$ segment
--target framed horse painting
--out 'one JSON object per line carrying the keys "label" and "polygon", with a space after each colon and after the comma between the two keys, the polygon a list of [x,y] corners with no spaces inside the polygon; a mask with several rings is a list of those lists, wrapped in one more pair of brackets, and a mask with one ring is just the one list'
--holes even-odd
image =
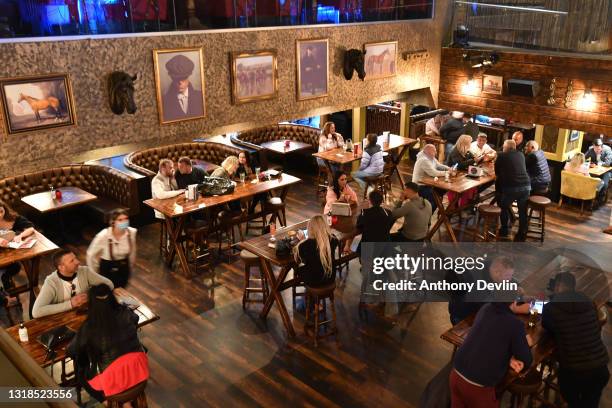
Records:
{"label": "framed horse painting", "polygon": [[303,100],[324,97],[328,95],[328,63],[329,59],[328,46],[329,39],[311,39],[307,40],[297,40],[296,44],[297,64],[297,100]]}
{"label": "framed horse painting", "polygon": [[234,104],[238,104],[255,101],[275,98],[278,94],[277,56],[275,50],[261,50],[263,51],[234,53],[231,54],[231,70],[232,96]]}
{"label": "framed horse painting", "polygon": [[364,44],[365,60],[365,80],[379,79],[394,76],[396,75],[397,57],[398,41],[390,41],[386,42],[370,43]]}
{"label": "framed horse painting", "polygon": [[76,125],[76,118],[69,74],[50,74],[46,75],[0,79],[0,91],[7,133],[12,134],[39,130],[57,127]]}

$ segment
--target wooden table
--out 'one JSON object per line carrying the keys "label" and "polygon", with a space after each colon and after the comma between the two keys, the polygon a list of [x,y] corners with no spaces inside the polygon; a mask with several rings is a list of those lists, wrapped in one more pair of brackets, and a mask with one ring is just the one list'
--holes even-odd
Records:
{"label": "wooden table", "polygon": [[607,167],[597,165],[599,166],[591,167],[589,169],[589,174],[592,176],[596,177],[600,177],[612,170],[612,167]]}
{"label": "wooden table", "polygon": [[[432,187],[434,199],[438,207],[438,218],[435,224],[431,228],[426,237],[429,241],[443,223],[449,232],[452,242],[457,242],[455,234],[450,222],[450,217],[454,214],[475,203],[469,203],[463,206],[458,206],[458,202],[461,196],[461,194],[472,189],[492,184],[495,180],[494,168],[491,166],[486,166],[486,172],[483,176],[476,178],[468,176],[466,172],[460,172],[455,177],[451,177],[449,182],[444,181],[444,177],[440,177],[437,181],[433,178],[428,176],[422,178],[421,183]],[[446,208],[443,204],[443,193],[441,196],[437,189],[455,193],[454,197],[448,204]]]}
{"label": "wooden table", "polygon": [[[42,368],[51,365],[51,361],[46,359],[47,353],[46,349],[36,340],[38,336],[54,328],[64,325],[77,332],[87,317],[86,313],[75,310],[69,311],[43,317],[24,322],[24,324],[28,330],[29,341],[26,343],[20,343],[18,332],[19,326],[16,325],[5,330]],[[141,327],[160,319],[157,315],[133,295],[123,288],[117,288],[114,292],[119,300],[122,298],[132,298],[141,305],[134,310],[139,316],[138,326]],[[56,354],[55,361],[61,361],[66,359],[66,348],[68,344],[63,344],[60,348],[56,349]]]}
{"label": "wooden table", "polygon": [[[269,246],[271,234],[266,234],[236,244],[242,249],[244,249],[258,256],[260,260],[261,269],[271,289],[270,293],[260,314],[261,319],[265,319],[269,313],[274,302],[277,304],[284,325],[288,333],[291,337],[295,337],[295,330],[288,314],[281,292],[292,287],[295,282],[291,281],[285,282],[289,272],[296,264],[292,255],[284,256],[278,256],[274,248]],[[332,227],[332,231],[340,240],[352,238],[357,232],[355,226],[357,218],[359,214],[359,205],[353,205],[351,216],[338,216],[338,222]],[[279,229],[274,234],[277,240],[287,236],[289,231],[296,231],[300,229],[306,229],[309,221],[306,220],[299,223]],[[274,275],[272,264],[280,267],[278,278]]]}
{"label": "wooden table", "polygon": [[177,253],[182,270],[187,277],[191,276],[188,263],[182,246],[179,241],[182,234],[185,222],[190,214],[210,208],[222,205],[232,201],[254,196],[260,193],[265,193],[280,190],[279,196],[284,202],[290,186],[301,181],[299,178],[283,173],[281,177],[275,179],[253,183],[249,181],[242,183],[238,182],[233,193],[219,196],[202,196],[196,200],[186,200],[183,194],[176,197],[165,199],[150,199],[143,201],[146,205],[160,212],[164,215],[168,233],[172,246],[167,260],[169,267],[172,263],[175,255]]}
{"label": "wooden table", "polygon": [[[598,307],[604,305],[609,299],[609,291],[610,285],[606,272],[585,266],[583,269],[571,269],[576,279],[576,288],[593,300]],[[555,345],[551,337],[546,332],[539,321],[534,327],[528,327],[529,315],[517,315],[525,324],[528,343],[532,351],[533,359],[532,367],[535,367],[554,352]],[[541,293],[545,292],[549,280],[559,273],[562,263],[563,256],[558,255],[543,267],[532,273],[519,284],[527,296],[536,296]],[[454,346],[455,350],[463,344],[474,322],[475,315],[472,315],[443,333],[440,337]],[[505,384],[519,377],[510,369]]]}
{"label": "wooden table", "polygon": [[[398,154],[391,159],[392,165],[391,175],[396,173],[400,181],[400,185],[404,188],[404,184],[397,168],[401,159],[408,148],[418,142],[414,139],[406,138],[393,134],[389,134],[389,142],[386,141],[386,137],[382,136],[383,135],[378,136],[378,144],[382,146],[384,152],[388,152],[397,149],[401,149]],[[361,159],[363,152],[362,146],[360,147],[358,156],[351,152],[346,152],[343,148],[339,148],[321,152],[313,153],[314,156],[324,160],[329,169],[330,174],[334,174],[330,163],[337,163],[341,165]]]}
{"label": "wooden table", "polygon": [[96,196],[77,187],[63,187],[58,189],[61,191],[62,197],[60,200],[55,199],[55,195],[52,196],[50,191],[43,192],[22,197],[21,200],[30,206],[42,213],[47,213],[70,207],[87,203],[96,200]]}
{"label": "wooden table", "polygon": [[21,293],[29,292],[29,304],[30,316],[35,298],[34,288],[38,287],[40,258],[58,249],[58,246],[36,230],[33,236],[37,241],[33,247],[28,249],[20,249],[0,248],[0,268],[5,267],[16,262],[20,262],[23,266],[28,280],[27,284],[16,287],[8,291],[11,296],[15,296]]}
{"label": "wooden table", "polygon": [[289,147],[285,147],[285,140],[279,140],[275,141],[271,141],[265,142],[260,144],[260,146],[266,149],[282,155],[288,154],[297,151],[305,149],[312,148],[311,144],[299,141],[288,140],[290,141]]}

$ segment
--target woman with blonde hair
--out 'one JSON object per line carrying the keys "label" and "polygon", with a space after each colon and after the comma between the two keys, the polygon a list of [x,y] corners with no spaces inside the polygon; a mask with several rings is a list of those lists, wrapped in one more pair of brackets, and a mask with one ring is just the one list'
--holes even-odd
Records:
{"label": "woman with blonde hair", "polygon": [[[322,152],[338,148],[344,146],[344,140],[341,134],[335,132],[335,124],[332,122],[326,122],[323,127],[319,139],[319,143],[318,152]],[[321,159],[317,157],[317,163],[321,166],[326,166],[325,162]],[[332,164],[332,171],[335,172],[339,170],[339,166],[335,164]]]}
{"label": "woman with blonde hair", "polygon": [[229,179],[232,179],[238,168],[240,164],[238,157],[232,155],[227,157],[221,164],[219,168],[215,169],[211,175],[211,177],[217,177]]}
{"label": "woman with blonde hair", "polygon": [[[564,170],[575,173],[581,174],[588,177],[591,177],[589,173],[589,165],[585,159],[585,153],[579,152],[574,155],[570,161],[565,163]],[[604,185],[604,181],[600,179],[600,181],[597,187],[598,194],[602,189]]]}
{"label": "woman with blonde hair", "polygon": [[322,287],[335,281],[334,255],[339,245],[338,239],[332,235],[331,231],[325,219],[322,215],[315,215],[308,223],[306,240],[301,230],[298,235],[302,240],[294,249],[294,257],[297,264],[299,265],[296,271],[298,277],[306,286],[315,287]]}
{"label": "woman with blonde hair", "polygon": [[459,137],[454,147],[450,153],[447,158],[446,165],[452,167],[456,165],[458,170],[466,170],[469,166],[474,164],[474,158],[470,150],[472,142],[472,136],[464,134]]}

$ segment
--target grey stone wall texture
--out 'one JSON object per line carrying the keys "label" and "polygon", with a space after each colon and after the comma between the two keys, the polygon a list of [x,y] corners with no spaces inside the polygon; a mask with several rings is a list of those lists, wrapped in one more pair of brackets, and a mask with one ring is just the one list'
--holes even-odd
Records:
{"label": "grey stone wall texture", "polygon": [[[238,130],[289,119],[305,117],[310,114],[343,110],[385,100],[385,96],[430,87],[433,97],[437,100],[442,35],[446,28],[447,12],[439,0],[434,19],[376,24],[364,24],[343,26],[221,31],[92,39],[5,43],[0,44],[0,77],[9,77],[55,73],[70,73],[77,121],[76,126],[7,135],[3,124],[0,134],[0,178],[69,163],[86,151],[124,145],[143,147],[176,143],[232,130]],[[204,61],[206,118],[165,125],[159,125],[155,88],[152,50],[202,46]],[[275,99],[233,106],[231,98],[230,52],[275,48],[278,56],[279,96]],[[329,97],[304,101],[296,101],[296,39],[329,38]],[[355,75],[351,81],[345,80],[342,74],[343,49],[362,48],[364,43],[398,40],[397,76],[362,82]],[[115,115],[110,111],[106,86],[106,76],[115,69],[138,75],[135,85],[138,110],[134,115]],[[426,48],[429,56],[425,58],[402,60],[402,53]]]}

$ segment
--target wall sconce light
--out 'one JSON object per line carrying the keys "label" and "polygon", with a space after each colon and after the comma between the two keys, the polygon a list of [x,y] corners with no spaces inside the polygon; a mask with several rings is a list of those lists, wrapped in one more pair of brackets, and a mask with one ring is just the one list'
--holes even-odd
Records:
{"label": "wall sconce light", "polygon": [[465,84],[462,85],[462,94],[474,96],[478,93],[478,89],[476,81],[473,77],[470,76]]}
{"label": "wall sconce light", "polygon": [[593,94],[592,93],[590,87],[585,90],[583,97],[578,100],[577,105],[577,106],[580,110],[591,111],[594,109],[595,105],[595,98]]}

